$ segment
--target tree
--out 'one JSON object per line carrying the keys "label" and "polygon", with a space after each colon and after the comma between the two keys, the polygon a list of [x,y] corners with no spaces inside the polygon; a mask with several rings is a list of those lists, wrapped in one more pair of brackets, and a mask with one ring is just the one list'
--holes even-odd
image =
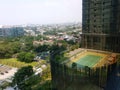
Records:
{"label": "tree", "polygon": [[67,48],[63,46],[56,44],[58,45],[52,45],[50,49],[50,58],[51,60],[55,60],[57,62],[61,62],[65,60],[66,59],[68,58],[64,57],[64,52],[66,49]]}
{"label": "tree", "polygon": [[[26,89],[28,85],[27,84],[25,81],[31,76],[34,74],[33,69],[33,67],[31,66],[25,66],[27,67],[23,67],[16,72],[14,76],[13,83],[15,86],[17,83],[18,88],[22,90],[29,90],[27,89]],[[29,89],[30,90],[30,86]]]}
{"label": "tree", "polygon": [[20,43],[18,42],[9,42],[3,41],[5,42],[0,43],[0,58],[9,58],[13,56],[11,55],[15,55],[14,54],[19,52],[20,50]]}
{"label": "tree", "polygon": [[28,63],[32,62],[35,56],[34,54],[30,53],[26,53],[25,55],[25,59],[24,59],[26,63]]}
{"label": "tree", "polygon": [[77,69],[77,65],[74,61],[72,64],[72,68],[75,69]]}
{"label": "tree", "polygon": [[18,57],[17,57],[19,61],[22,61],[23,62],[25,58],[25,54],[27,53],[23,52],[20,52],[22,53],[19,53]]}
{"label": "tree", "polygon": [[21,52],[20,54],[19,52],[18,59],[18,60],[24,62],[28,63],[32,62],[35,56],[33,53],[27,52],[29,53],[25,52]]}
{"label": "tree", "polygon": [[41,45],[35,48],[35,51],[39,53],[40,52],[48,51],[50,48],[50,46],[48,45],[43,44],[45,45]]}

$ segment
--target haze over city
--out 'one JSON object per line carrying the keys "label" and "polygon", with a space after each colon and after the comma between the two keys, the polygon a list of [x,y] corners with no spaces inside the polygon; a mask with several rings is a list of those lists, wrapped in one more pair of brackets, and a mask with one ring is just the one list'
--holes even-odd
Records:
{"label": "haze over city", "polygon": [[120,90],[120,0],[0,0],[0,62],[0,90]]}
{"label": "haze over city", "polygon": [[82,22],[82,0],[0,0],[0,9],[1,13],[0,18],[0,24],[4,25],[23,24],[45,24],[58,23],[75,22]]}

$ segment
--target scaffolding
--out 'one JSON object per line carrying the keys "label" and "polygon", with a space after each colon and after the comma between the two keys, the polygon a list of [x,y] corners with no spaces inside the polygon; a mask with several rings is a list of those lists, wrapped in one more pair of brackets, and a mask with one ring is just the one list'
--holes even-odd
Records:
{"label": "scaffolding", "polygon": [[82,38],[82,46],[83,48],[94,49],[110,51],[115,52],[120,52],[120,47],[119,49],[120,43],[120,12],[120,1],[118,0],[83,0],[83,23],[82,27],[83,31]]}

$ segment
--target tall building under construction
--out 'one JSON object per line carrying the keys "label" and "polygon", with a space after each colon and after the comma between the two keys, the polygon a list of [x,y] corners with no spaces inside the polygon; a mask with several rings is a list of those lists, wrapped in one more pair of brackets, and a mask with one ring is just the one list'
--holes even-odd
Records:
{"label": "tall building under construction", "polygon": [[120,0],[83,0],[83,21],[82,19],[83,26],[82,24],[83,28],[82,41],[82,46],[83,48],[94,49],[107,51],[116,52],[120,52]]}

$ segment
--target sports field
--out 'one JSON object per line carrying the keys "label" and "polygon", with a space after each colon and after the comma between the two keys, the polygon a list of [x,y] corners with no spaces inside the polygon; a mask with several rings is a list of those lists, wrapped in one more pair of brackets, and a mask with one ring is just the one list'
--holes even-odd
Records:
{"label": "sports field", "polygon": [[76,62],[74,63],[76,63],[78,68],[84,67],[87,66],[91,68],[93,67],[100,66],[104,64],[105,58],[107,55],[102,53],[97,53],[99,52],[95,53],[97,52],[87,52],[89,51],[78,54],[80,55],[74,56],[74,58],[73,58],[67,63],[65,64],[69,67],[72,67],[72,63]]}
{"label": "sports field", "polygon": [[101,56],[89,55],[85,55],[85,56],[76,61],[78,67],[84,66],[93,67],[96,63],[100,62],[98,61],[102,59],[102,57]]}

